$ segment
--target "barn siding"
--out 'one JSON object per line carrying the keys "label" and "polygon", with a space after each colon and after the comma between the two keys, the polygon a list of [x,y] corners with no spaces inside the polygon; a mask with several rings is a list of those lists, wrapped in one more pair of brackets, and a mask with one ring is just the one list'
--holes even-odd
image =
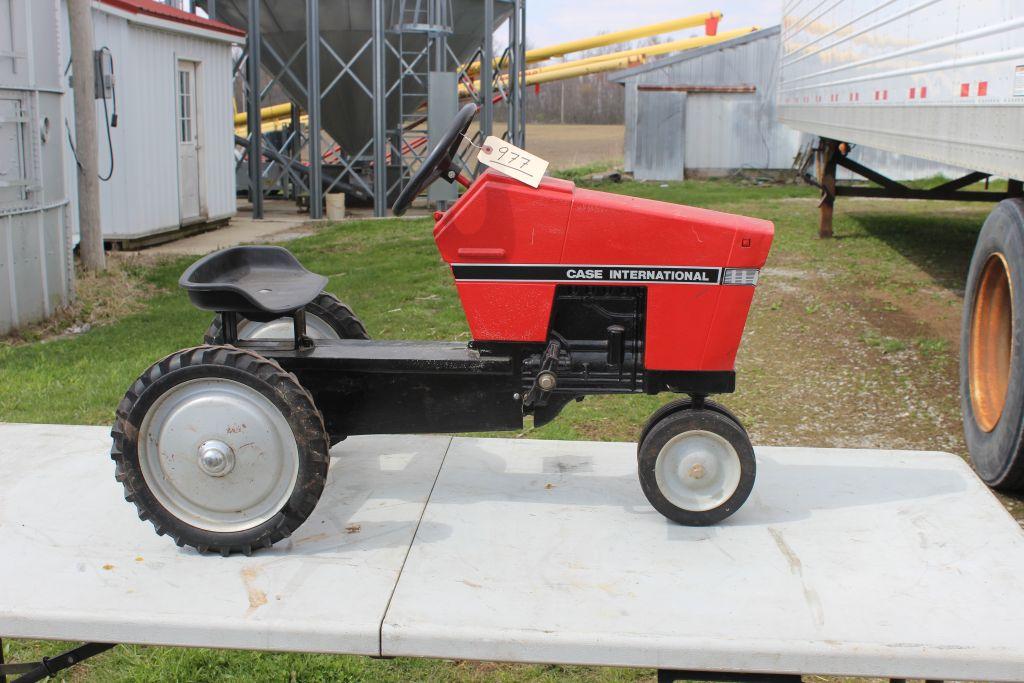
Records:
{"label": "barn siding", "polygon": [[637,102],[636,127],[645,133],[636,140],[634,171],[635,177],[640,180],[682,180],[684,173],[684,160],[686,152],[684,137],[687,94],[674,92],[640,92]]}
{"label": "barn siding", "polygon": [[[626,86],[626,168],[641,176],[664,180],[680,177],[684,173],[711,174],[726,173],[737,168],[789,168],[799,143],[799,134],[784,128],[776,121],[774,103],[780,45],[778,28],[761,31],[762,37],[729,47],[731,40],[713,50],[701,49],[690,59],[665,58],[661,67],[642,67],[623,74],[626,78],[612,77]],[[654,147],[656,139],[644,145],[641,140],[656,133],[644,128],[639,118],[645,100],[654,93],[636,92],[639,85],[696,85],[719,86],[751,85],[756,88],[753,94],[689,93],[686,100],[684,143],[685,153],[673,168],[651,169],[637,156],[635,150]]]}
{"label": "barn siding", "polygon": [[[775,105],[781,55],[780,31],[777,26],[714,46],[698,49],[615,74],[610,78],[625,85],[625,169],[639,177],[668,180],[686,175],[724,175],[739,169],[789,169],[802,144],[809,142],[807,137],[779,122]],[[642,122],[645,96],[653,93],[637,92],[640,85],[697,85],[720,86],[752,85],[756,88],[753,94],[725,93],[689,93],[686,100],[684,145],[686,154],[671,168],[653,168],[637,155],[638,150],[655,146],[660,130],[648,129]],[[927,161],[865,149],[857,149],[853,157],[896,179],[910,179],[942,174],[955,175],[958,169]]]}

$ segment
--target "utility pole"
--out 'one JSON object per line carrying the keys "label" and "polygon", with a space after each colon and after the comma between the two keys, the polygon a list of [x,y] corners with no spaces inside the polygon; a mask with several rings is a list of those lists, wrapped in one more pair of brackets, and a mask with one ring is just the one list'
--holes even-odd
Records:
{"label": "utility pole", "polygon": [[565,82],[563,79],[561,83],[560,102],[560,124],[565,125]]}
{"label": "utility pole", "polygon": [[90,0],[68,0],[69,27],[73,68],[73,80],[77,166],[78,206],[81,257],[84,268],[93,271],[104,270],[106,266],[100,215],[96,110],[95,111],[94,40]]}

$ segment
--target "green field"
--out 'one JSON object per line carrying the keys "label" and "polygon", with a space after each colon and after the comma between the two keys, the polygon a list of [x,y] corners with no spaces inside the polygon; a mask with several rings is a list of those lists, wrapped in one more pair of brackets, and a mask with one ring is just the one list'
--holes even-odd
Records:
{"label": "green field", "polygon": [[[956,364],[962,287],[975,236],[990,206],[937,202],[839,200],[833,240],[817,240],[816,192],[807,187],[706,181],[671,184],[624,182],[595,188],[762,217],[776,222],[776,239],[755,300],[738,363],[738,391],[723,402],[740,415],[757,444],[944,449],[964,456],[957,396]],[[158,261],[120,257],[112,274],[84,281],[81,306],[65,320],[89,319],[96,324],[86,333],[52,335],[52,328],[30,330],[0,346],[0,421],[108,424],[126,386],[153,361],[178,349],[199,343],[210,316],[191,308],[175,281],[190,259]],[[335,224],[287,244],[307,268],[330,276],[329,290],[351,305],[374,338],[468,339],[468,331],[448,271],[433,245],[429,219],[388,219]],[[386,661],[355,657],[276,654],[120,646],[82,666],[70,679],[87,681],[374,680],[567,680],[592,681],[651,680],[654,672],[398,659]],[[538,430],[527,424],[521,434],[531,438],[633,440],[646,417],[668,397],[596,397],[568,406],[560,418]],[[60,644],[5,640],[5,656],[18,659],[57,652]],[[1018,520],[1024,517],[1019,499],[1001,498]]]}

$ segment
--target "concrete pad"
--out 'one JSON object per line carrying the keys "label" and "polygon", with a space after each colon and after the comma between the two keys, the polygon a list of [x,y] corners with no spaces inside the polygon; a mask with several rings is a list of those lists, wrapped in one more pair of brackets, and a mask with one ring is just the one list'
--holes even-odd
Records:
{"label": "concrete pad", "polygon": [[[251,557],[203,556],[155,534],[151,525],[140,521],[115,480],[107,427],[0,424],[0,636],[12,637],[379,655],[379,627],[422,511],[451,438],[442,436],[350,438],[335,448],[326,490],[314,514],[290,539]],[[427,524],[432,536],[443,537],[450,530]]]}
{"label": "concrete pad", "polygon": [[[325,220],[310,220],[308,213],[300,211],[294,202],[282,200],[264,200],[264,218],[257,220],[252,217],[251,205],[245,204],[239,207],[238,212],[225,226],[141,250],[148,254],[189,255],[204,255],[221,249],[244,244],[279,243],[313,234],[329,223]],[[366,207],[347,209],[346,220],[374,219],[373,209]],[[416,206],[412,207],[404,217],[410,219],[430,216],[432,212],[426,205],[425,200],[418,200]]]}
{"label": "concrete pad", "polygon": [[450,448],[382,627],[382,651],[385,655],[757,672],[802,673],[941,679],[1024,681],[1024,533],[961,459],[942,453],[784,448],[757,448],[759,475],[748,504],[719,527],[687,528],[670,523],[649,507],[637,483],[635,444],[456,438]]}
{"label": "concrete pad", "polygon": [[290,201],[269,201],[264,202],[264,218],[259,220],[253,219],[250,205],[240,206],[236,215],[224,226],[198,234],[144,249],[146,254],[203,255],[228,247],[245,244],[285,241],[313,233],[320,221],[310,221],[308,213],[301,213],[295,203]]}

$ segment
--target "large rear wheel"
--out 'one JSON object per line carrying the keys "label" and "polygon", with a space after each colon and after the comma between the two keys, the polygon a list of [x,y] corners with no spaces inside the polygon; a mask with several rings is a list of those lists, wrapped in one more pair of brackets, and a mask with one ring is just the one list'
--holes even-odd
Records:
{"label": "large rear wheel", "polygon": [[1024,199],[1009,199],[1001,202],[989,215],[979,235],[968,273],[961,333],[960,392],[966,442],[975,470],[988,485],[1005,490],[1024,489],[1024,359],[1020,356],[1024,333],[1022,306],[1024,299]]}
{"label": "large rear wheel", "polygon": [[[365,327],[349,306],[327,292],[323,292],[305,307],[307,334],[311,339],[370,339]],[[238,338],[242,340],[292,339],[293,335],[293,320],[289,317],[280,318],[265,322],[254,321],[240,317],[238,323]],[[216,316],[209,326],[204,336],[204,344],[224,344],[220,316]]]}
{"label": "large rear wheel", "polygon": [[116,464],[116,479],[124,485],[125,498],[136,505],[140,519],[151,521],[159,535],[168,534],[177,544],[228,555],[235,552],[248,553],[288,537],[312,512],[323,490],[329,465],[328,440],[322,417],[308,392],[276,363],[252,352],[221,346],[202,346],[174,353],[148,368],[130,388],[117,408],[111,455]]}

